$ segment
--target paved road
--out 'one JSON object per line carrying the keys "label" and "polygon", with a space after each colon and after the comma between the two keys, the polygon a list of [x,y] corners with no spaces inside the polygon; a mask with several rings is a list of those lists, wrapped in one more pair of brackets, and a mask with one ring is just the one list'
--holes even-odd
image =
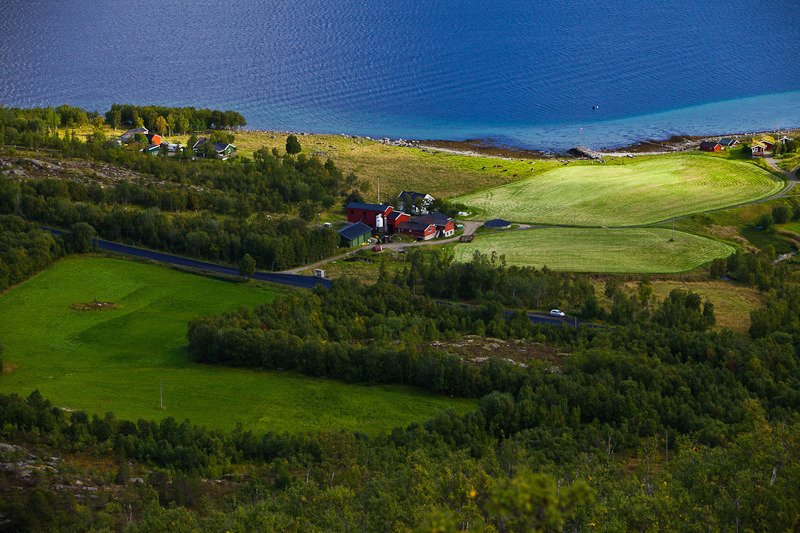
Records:
{"label": "paved road", "polygon": [[[241,277],[237,268],[196,260],[99,239],[95,239],[96,247],[106,251],[151,260],[201,271]],[[296,287],[310,289],[320,285],[329,289],[332,285],[331,280],[295,274],[256,272],[251,279]],[[554,317],[546,314],[527,312],[527,316],[534,323],[559,326],[564,325],[576,327],[580,325],[586,325],[592,327],[603,327],[572,317]],[[53,228],[43,227],[43,229],[56,235],[63,236],[66,232]],[[470,304],[440,301],[441,305],[457,305],[466,307]],[[505,316],[511,316],[514,311],[506,309]],[[472,232],[479,226],[476,225]]]}
{"label": "paved road", "polygon": [[781,191],[784,195],[794,186],[797,181],[797,173],[800,169],[800,167],[795,168],[791,171],[786,171],[779,167],[774,157],[765,157],[764,159],[768,165],[778,172],[784,175],[790,184],[782,191]]}
{"label": "paved road", "polygon": [[[111,252],[160,262],[206,272],[222,274],[232,276],[241,277],[238,268],[190,259],[183,257],[126,245],[100,239],[95,239],[95,243],[99,249]],[[251,279],[296,287],[309,289],[320,285],[326,288],[330,288],[332,284],[330,280],[307,276],[279,273],[256,272]],[[51,228],[42,228],[56,235],[64,235],[63,231]]]}
{"label": "paved road", "polygon": [[[532,323],[556,326],[566,326],[577,327],[582,325],[594,328],[603,328],[605,326],[580,319],[576,317],[564,316],[566,317],[557,317],[542,313],[532,312],[525,312],[529,319]],[[458,302],[447,300],[436,300],[437,304],[444,306],[457,306],[463,308],[469,308],[476,307],[476,305],[462,302]],[[507,317],[510,317],[517,311],[506,309],[503,314]]]}

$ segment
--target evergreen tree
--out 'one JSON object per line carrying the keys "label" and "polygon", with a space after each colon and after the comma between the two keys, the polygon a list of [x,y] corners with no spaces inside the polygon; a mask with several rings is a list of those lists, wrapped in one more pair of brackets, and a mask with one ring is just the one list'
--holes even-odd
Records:
{"label": "evergreen tree", "polygon": [[302,149],[298,139],[295,135],[288,135],[286,142],[286,152],[293,155],[300,153]]}

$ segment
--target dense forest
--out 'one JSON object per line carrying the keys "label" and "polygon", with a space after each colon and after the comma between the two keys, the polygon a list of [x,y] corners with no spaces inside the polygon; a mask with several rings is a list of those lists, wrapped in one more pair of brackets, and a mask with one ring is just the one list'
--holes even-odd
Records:
{"label": "dense forest", "polygon": [[86,159],[132,171],[143,177],[140,181],[128,179],[102,179],[90,173],[68,179],[29,179],[13,176],[0,179],[0,213],[17,215],[44,224],[66,229],[77,223],[90,224],[100,237],[215,261],[238,263],[247,254],[254,258],[259,268],[279,270],[314,261],[335,253],[339,240],[334,230],[315,224],[318,213],[348,198],[359,198],[359,182],[353,174],[344,175],[334,162],[262,149],[255,152],[253,158],[237,157],[229,161],[203,159],[194,161],[185,157],[152,157],[137,150],[107,142],[100,130],[84,143],[71,133],[61,134],[48,121],[49,114],[55,113],[53,124],[61,125],[64,119],[54,110],[24,110],[0,108],[0,144],[55,150],[59,157]]}

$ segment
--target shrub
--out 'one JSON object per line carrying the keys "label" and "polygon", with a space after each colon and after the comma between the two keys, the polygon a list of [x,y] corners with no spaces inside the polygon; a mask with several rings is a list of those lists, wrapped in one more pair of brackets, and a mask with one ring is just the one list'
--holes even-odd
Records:
{"label": "shrub", "polygon": [[788,205],[784,204],[776,205],[772,210],[772,216],[776,224],[780,224],[788,222],[792,217],[792,213],[791,209]]}

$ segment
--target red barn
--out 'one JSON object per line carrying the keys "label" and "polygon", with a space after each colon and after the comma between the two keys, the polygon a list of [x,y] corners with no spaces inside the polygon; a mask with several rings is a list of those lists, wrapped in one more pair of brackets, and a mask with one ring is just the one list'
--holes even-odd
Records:
{"label": "red barn", "polygon": [[158,134],[154,133],[152,134],[147,134],[146,136],[150,144],[156,145],[160,145],[162,142],[162,136]]}
{"label": "red barn", "polygon": [[388,217],[388,228],[392,230],[399,224],[409,221],[412,218],[407,214],[401,211],[393,211]]}
{"label": "red barn", "polygon": [[349,202],[346,207],[348,223],[361,222],[368,225],[374,229],[377,229],[376,222],[376,217],[381,214],[383,225],[383,229],[387,227],[386,219],[393,211],[393,207],[386,204],[373,204],[357,202]]}
{"label": "red barn", "polygon": [[432,223],[420,222],[419,218],[410,220],[397,224],[394,228],[397,233],[409,235],[415,238],[423,240],[428,240],[434,238],[436,235],[436,226]]}
{"label": "red barn", "polygon": [[708,141],[703,141],[700,145],[700,150],[710,152],[718,152],[723,148],[718,142]]}

